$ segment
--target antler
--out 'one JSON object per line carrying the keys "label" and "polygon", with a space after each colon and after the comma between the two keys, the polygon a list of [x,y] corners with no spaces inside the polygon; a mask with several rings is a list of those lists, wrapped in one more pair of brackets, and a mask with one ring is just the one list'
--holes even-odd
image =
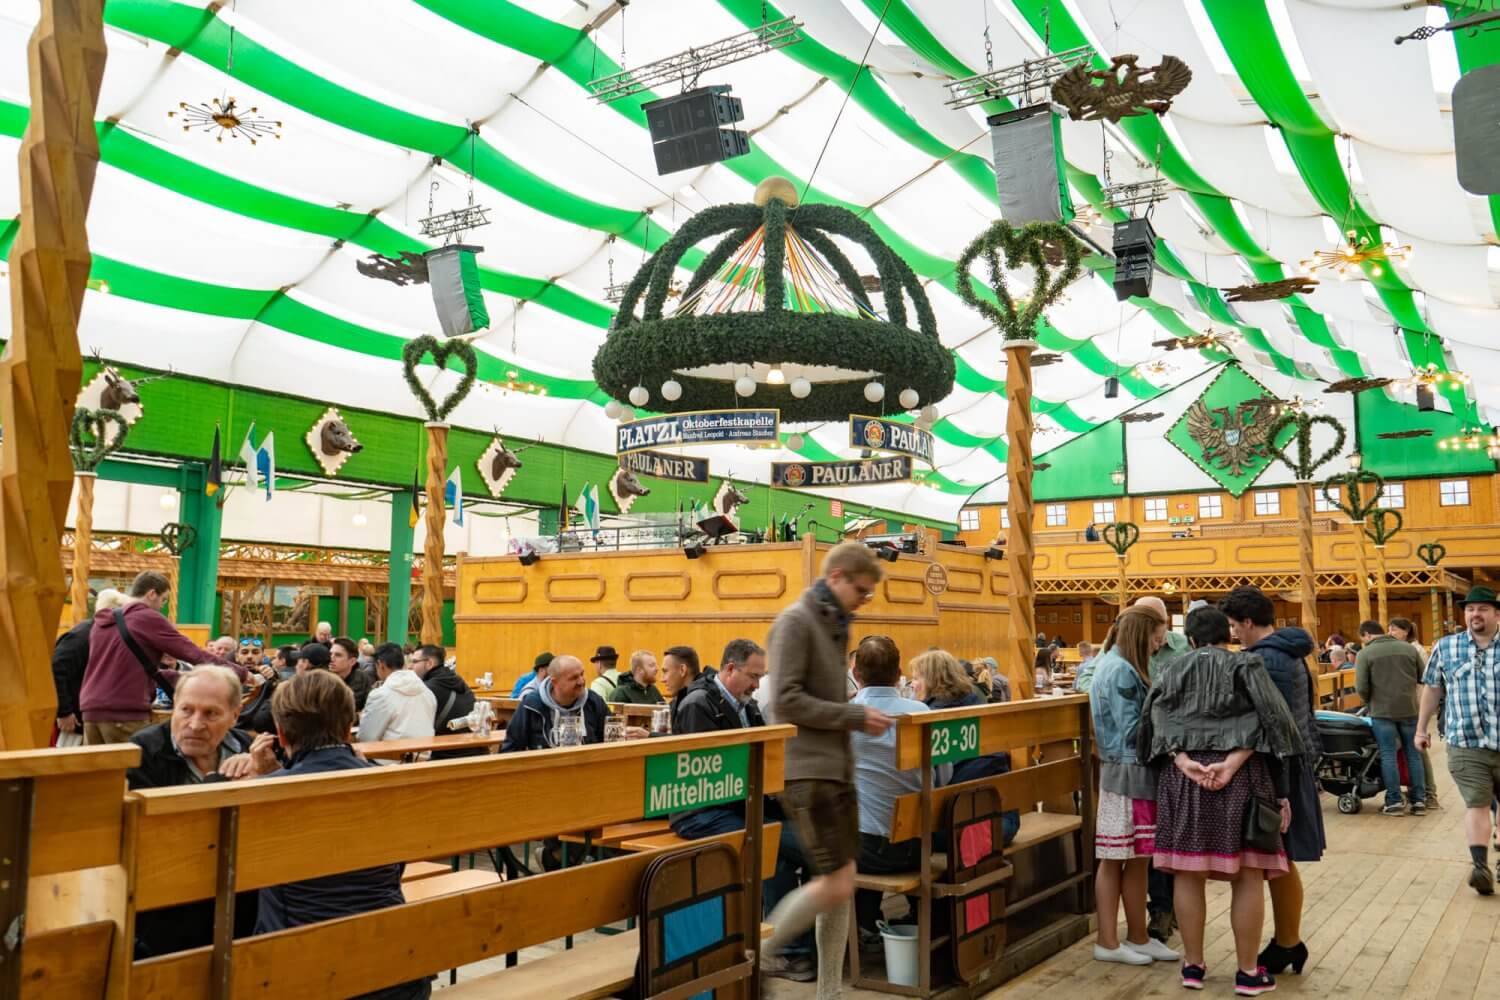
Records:
{"label": "antler", "polygon": [[132,384],[137,387],[159,380],[171,377],[175,374],[175,370],[174,366],[169,365],[168,369],[164,372],[155,376],[137,379],[132,380]]}

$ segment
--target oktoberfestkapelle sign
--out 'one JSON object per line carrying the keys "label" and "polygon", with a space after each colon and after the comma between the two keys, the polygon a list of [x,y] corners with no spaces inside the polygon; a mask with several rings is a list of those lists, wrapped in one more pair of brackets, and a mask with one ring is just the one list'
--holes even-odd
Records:
{"label": "oktoberfestkapelle sign", "polygon": [[679,482],[707,483],[709,476],[707,459],[688,456],[681,456],[652,451],[639,451],[620,455],[619,465],[631,472]]}
{"label": "oktoberfestkapelle sign", "polygon": [[906,456],[892,456],[880,459],[845,461],[772,463],[772,480],[774,486],[791,489],[866,485],[905,481],[911,480],[913,459]]}
{"label": "oktoberfestkapelle sign", "polygon": [[849,416],[850,443],[852,447],[895,452],[910,455],[931,465],[933,461],[933,434],[909,424],[877,417],[863,416]]}
{"label": "oktoberfestkapelle sign", "polygon": [[746,743],[726,746],[656,755],[646,758],[644,818],[653,818],[671,813],[740,801],[746,798],[748,787],[749,747]]}
{"label": "oktoberfestkapelle sign", "polygon": [[645,418],[620,425],[617,429],[617,455],[669,445],[730,442],[774,442],[778,440],[779,424],[779,409],[739,409],[733,410],[698,411]]}

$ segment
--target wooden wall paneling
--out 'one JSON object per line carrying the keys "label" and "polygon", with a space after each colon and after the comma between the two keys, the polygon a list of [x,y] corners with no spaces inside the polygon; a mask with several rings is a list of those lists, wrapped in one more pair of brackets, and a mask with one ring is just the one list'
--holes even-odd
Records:
{"label": "wooden wall paneling", "polygon": [[650,572],[627,573],[624,580],[624,594],[629,601],[680,601],[686,599],[692,592],[692,579],[687,573],[678,571],[654,571]]}
{"label": "wooden wall paneling", "polygon": [[457,592],[468,595],[468,600],[460,607],[456,606],[455,615],[461,615],[490,604],[517,604],[525,602],[529,592],[529,585],[525,576],[520,575],[474,577],[469,581],[467,586],[461,586]]}
{"label": "wooden wall paneling", "polygon": [[547,600],[554,603],[597,603],[603,600],[607,590],[607,584],[602,576],[592,573],[551,574],[546,578],[544,591]]}

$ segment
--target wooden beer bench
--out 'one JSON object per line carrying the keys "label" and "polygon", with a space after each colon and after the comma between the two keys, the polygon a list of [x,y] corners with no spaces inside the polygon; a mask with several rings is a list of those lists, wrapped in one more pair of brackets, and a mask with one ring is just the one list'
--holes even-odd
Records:
{"label": "wooden beer bench", "polygon": [[[135,745],[0,753],[0,789],[31,805],[0,818],[0,855],[20,860],[0,897],[0,919],[26,918],[18,958],[6,952],[18,996],[151,1000],[287,995],[307,1000],[336,1000],[529,948],[587,929],[641,916],[640,891],[649,868],[681,853],[660,849],[504,882],[488,871],[436,872],[404,882],[404,905],[253,937],[232,939],[235,893],[417,858],[444,857],[635,820],[648,808],[648,774],[668,786],[673,754],[725,751],[732,769],[743,753],[748,829],[705,841],[729,845],[735,905],[724,907],[744,928],[760,928],[760,883],[769,831],[761,825],[763,796],[783,788],[784,743],[795,729],[778,726],[273,779],[125,792],[124,773],[140,756]],[[213,945],[133,962],[135,913],[200,900],[215,901]],[[624,935],[574,948],[555,969],[548,998],[614,993],[640,935]],[[756,962],[747,949],[744,960],[700,977],[693,986],[747,998]],[[461,985],[469,996],[521,996],[530,962]],[[590,795],[575,795],[576,776],[586,771],[593,783]],[[400,947],[369,948],[370,941],[400,942]]]}
{"label": "wooden beer bench", "polygon": [[[853,986],[922,997],[956,989],[955,995],[980,995],[1087,933],[1093,848],[1095,779],[1088,696],[1069,696],[943,710],[898,717],[896,725],[896,763],[899,770],[921,769],[922,790],[899,797],[893,804],[890,839],[894,843],[918,838],[923,862],[915,871],[887,875],[857,874],[856,886],[861,889],[918,896],[918,986],[900,986],[861,974],[857,928],[851,920],[849,948]],[[932,954],[950,941],[933,935],[933,901],[964,897],[1001,883],[1005,886],[1006,939],[1016,929],[1023,938],[993,955],[993,964],[969,984],[933,986]],[[939,882],[948,870],[948,855],[934,850],[933,835],[942,829],[947,804],[959,795],[988,787],[998,791],[1002,809],[1021,812],[1020,831],[1003,852],[1007,864],[978,878],[956,884]],[[1006,774],[935,788],[933,765],[986,755],[1009,750],[1013,769]],[[1032,913],[1049,900],[1070,890],[1075,893],[1069,911],[1053,919]],[[1016,746],[1048,748],[1048,763],[1032,763],[1038,758]],[[1059,801],[1072,805],[1067,812],[1037,811]]]}

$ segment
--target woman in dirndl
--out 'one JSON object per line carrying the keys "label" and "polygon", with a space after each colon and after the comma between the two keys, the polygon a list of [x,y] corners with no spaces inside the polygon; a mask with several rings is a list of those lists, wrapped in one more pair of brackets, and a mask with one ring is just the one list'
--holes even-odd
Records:
{"label": "woman in dirndl", "polygon": [[[1154,606],[1138,605],[1126,609],[1112,626],[1095,664],[1092,685],[1088,692],[1101,767],[1094,849],[1098,864],[1095,887],[1098,928],[1094,954],[1095,960],[1145,966],[1155,960],[1176,961],[1179,954],[1148,935],[1146,902],[1148,870],[1154,847],[1156,820],[1156,780],[1152,769],[1138,760],[1137,734],[1150,684],[1148,670],[1151,654],[1163,645],[1168,624],[1164,614]],[[1123,900],[1128,933],[1122,943],[1118,931],[1119,908]]]}
{"label": "woman in dirndl", "polygon": [[1218,608],[1202,607],[1190,612],[1184,628],[1193,650],[1163,669],[1147,699],[1138,738],[1139,758],[1158,763],[1154,867],[1175,874],[1174,908],[1183,941],[1182,986],[1202,990],[1206,973],[1204,950],[1207,878],[1232,882],[1231,926],[1237,952],[1236,995],[1253,996],[1275,989],[1275,979],[1259,961],[1257,951],[1264,918],[1263,883],[1289,871],[1284,841],[1274,853],[1246,843],[1245,827],[1254,799],[1279,806],[1283,837],[1291,818],[1287,772],[1282,762],[1303,753],[1303,742],[1289,709],[1257,654],[1229,651],[1230,620]]}

